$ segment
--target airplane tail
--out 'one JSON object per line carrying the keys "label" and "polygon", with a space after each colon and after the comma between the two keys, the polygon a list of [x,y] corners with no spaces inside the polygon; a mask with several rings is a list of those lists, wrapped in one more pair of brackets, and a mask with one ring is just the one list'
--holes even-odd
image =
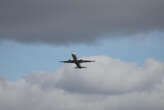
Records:
{"label": "airplane tail", "polygon": [[86,68],[88,67],[75,67],[75,69],[79,69]]}

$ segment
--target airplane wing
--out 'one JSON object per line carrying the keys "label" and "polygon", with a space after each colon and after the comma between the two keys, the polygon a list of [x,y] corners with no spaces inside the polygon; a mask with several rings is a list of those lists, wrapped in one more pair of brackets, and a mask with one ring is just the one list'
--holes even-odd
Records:
{"label": "airplane wing", "polygon": [[61,61],[59,62],[68,63],[74,63],[74,60],[69,60],[65,61]]}
{"label": "airplane wing", "polygon": [[88,60],[83,60],[81,59],[77,61],[80,63],[85,63],[90,62],[94,62],[96,61]]}

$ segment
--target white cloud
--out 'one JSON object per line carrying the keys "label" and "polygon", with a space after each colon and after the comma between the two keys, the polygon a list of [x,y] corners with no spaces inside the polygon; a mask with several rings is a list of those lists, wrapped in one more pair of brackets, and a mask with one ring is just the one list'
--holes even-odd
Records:
{"label": "white cloud", "polygon": [[137,67],[136,64],[132,63],[123,62],[117,59],[113,59],[106,57],[100,56],[102,57],[93,57],[96,61],[95,63],[91,64],[92,63],[85,65],[89,68],[82,70],[73,69],[70,67],[64,67],[62,72],[57,73],[62,75],[58,82],[57,83],[57,87],[65,89],[65,90],[78,92],[85,93],[102,93],[113,94],[117,94],[135,91],[142,91],[152,89],[156,84],[160,83],[164,74],[163,75],[164,69],[164,65],[163,64],[152,59],[148,59],[142,68],[141,67]]}
{"label": "white cloud", "polygon": [[151,59],[147,60],[143,67],[137,67],[135,63],[131,63],[120,61],[120,60],[102,56],[98,56],[94,57],[90,57],[87,59],[96,59],[96,63],[83,64],[89,68],[83,69],[73,69],[74,65],[65,65],[56,72],[54,73],[34,73],[26,78],[15,82],[11,82],[0,78],[0,109],[3,110],[78,110],[110,110],[108,109],[117,110],[139,110],[137,109],[146,110],[164,110],[164,104],[163,106],[164,99],[161,97],[164,97],[164,64],[155,60]]}

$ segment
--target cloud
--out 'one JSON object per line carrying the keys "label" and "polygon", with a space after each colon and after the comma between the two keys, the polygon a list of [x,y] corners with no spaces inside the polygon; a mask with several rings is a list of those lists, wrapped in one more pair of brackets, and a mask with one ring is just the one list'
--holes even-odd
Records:
{"label": "cloud", "polygon": [[117,59],[113,59],[108,57],[101,56],[89,57],[85,59],[96,59],[96,63],[83,64],[89,68],[79,70],[77,69],[73,69],[74,65],[65,65],[58,70],[54,73],[43,73],[45,72],[37,73],[33,73],[24,79],[19,80],[15,82],[11,82],[0,77],[0,109],[5,110],[55,110],[92,110],[90,109],[99,110],[110,110],[108,109],[117,110],[139,110],[164,110],[164,104],[163,106],[164,99],[161,97],[164,97],[164,63],[152,59],[148,59],[142,67],[138,67],[133,63],[124,62]]}
{"label": "cloud", "polygon": [[73,92],[87,93],[104,94],[120,94],[137,91],[148,91],[152,89],[155,85],[160,83],[161,82],[164,75],[163,73],[164,71],[164,64],[158,62],[152,59],[148,59],[142,68],[141,67],[137,67],[135,63],[131,63],[123,62],[118,59],[114,59],[102,56],[97,56],[99,57],[92,57],[93,60],[96,60],[96,62],[92,64],[90,64],[84,65],[88,67],[86,70],[79,70],[73,69],[73,71],[71,67],[64,67],[62,72],[56,73],[60,75],[60,77],[56,80],[58,80],[56,83],[57,87]]}
{"label": "cloud", "polygon": [[74,43],[87,43],[93,42],[98,39],[102,39],[104,35],[109,34],[108,38],[115,35],[122,36],[132,34],[136,34],[145,33],[153,31],[162,31],[163,33],[164,25],[163,21],[164,17],[163,13],[164,7],[164,0],[100,0],[102,1],[96,0],[60,0],[14,0],[1,0],[0,3],[0,39],[12,40],[24,43],[41,43],[41,42],[54,44],[57,45],[62,45]]}

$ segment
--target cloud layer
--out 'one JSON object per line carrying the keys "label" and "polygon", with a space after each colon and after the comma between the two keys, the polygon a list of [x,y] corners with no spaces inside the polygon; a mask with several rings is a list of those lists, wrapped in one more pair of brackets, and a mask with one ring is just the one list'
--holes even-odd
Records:
{"label": "cloud layer", "polygon": [[109,57],[103,57],[98,56],[100,57],[91,57],[96,60],[96,63],[91,64],[87,64],[88,69],[84,70],[70,70],[70,68],[64,67],[64,72],[59,73],[61,78],[59,79],[57,83],[57,87],[73,92],[90,93],[94,94],[92,93],[110,94],[121,94],[136,91],[142,91],[154,89],[152,88],[161,81],[164,75],[163,73],[164,71],[164,65],[160,63],[159,63],[152,59],[148,59],[145,64],[143,68],[139,68],[134,64],[122,62],[120,60],[108,58]]}
{"label": "cloud layer", "polygon": [[102,36],[106,34],[118,34],[116,35],[123,34],[135,34],[148,32],[155,31],[163,31],[164,27],[164,23],[163,22],[164,16],[163,12],[164,8],[164,0],[100,0],[53,0],[7,0],[0,0],[0,39],[7,39],[26,43],[39,42],[58,44],[79,43],[85,43],[93,41],[97,39],[102,39]]}
{"label": "cloud layer", "polygon": [[90,57],[87,59],[96,59],[96,62],[92,64],[84,64],[89,68],[79,70],[77,69],[73,69],[74,65],[65,65],[56,72],[54,73],[34,73],[24,79],[15,82],[11,82],[4,79],[0,77],[0,109],[5,110],[54,110],[91,110],[91,109],[98,110],[110,110],[108,109],[117,110],[139,110],[164,110],[164,104],[163,106],[164,99],[161,97],[164,97],[164,63],[156,61],[152,59],[148,59],[145,63],[143,67],[138,67],[133,63],[129,63],[107,57],[98,56],[96,57]]}

